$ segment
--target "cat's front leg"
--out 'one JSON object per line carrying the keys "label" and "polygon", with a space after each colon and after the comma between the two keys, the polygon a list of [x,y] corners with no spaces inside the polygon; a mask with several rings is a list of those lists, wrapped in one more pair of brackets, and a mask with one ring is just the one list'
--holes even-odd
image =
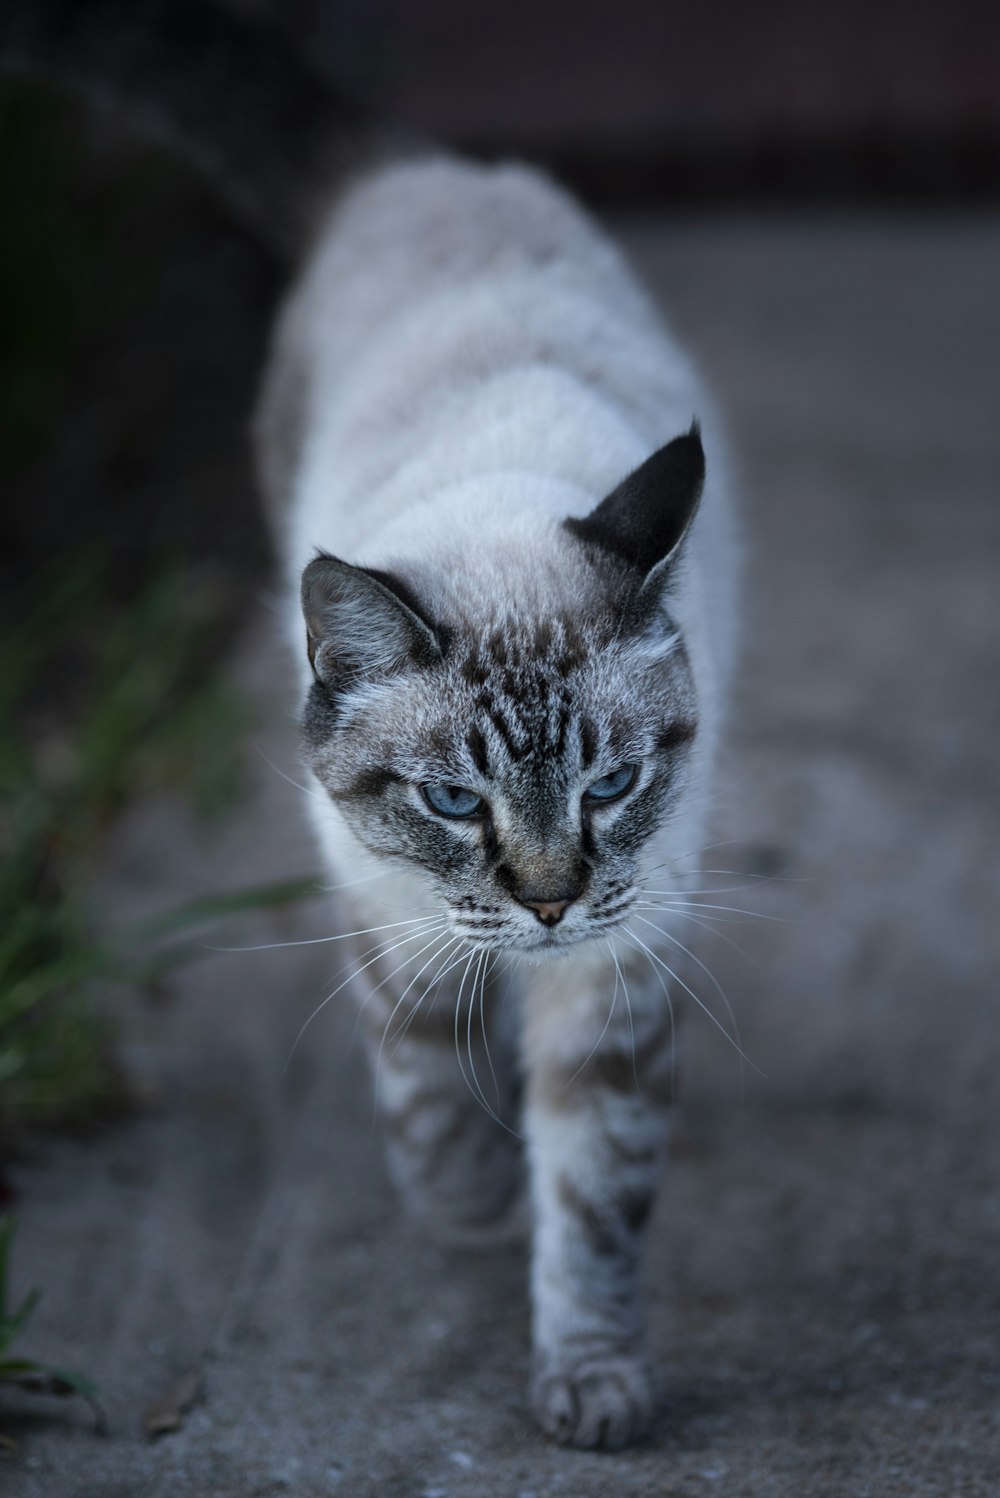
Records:
{"label": "cat's front leg", "polygon": [[651,1208],[665,1138],[672,1083],[672,1024],[662,995],[644,994],[632,976],[590,956],[583,964],[572,959],[552,970],[551,986],[541,982],[533,996],[527,1030],[529,1093],[526,1115],[535,1217],[532,1274],[534,1365],[532,1387],[533,1407],[544,1430],[557,1441],[583,1447],[620,1448],[641,1434],[651,1411],[651,1387],[641,1348],[643,1319],[637,1282],[642,1229]]}
{"label": "cat's front leg", "polygon": [[391,983],[373,984],[363,1011],[364,1028],[372,1061],[378,1109],[382,1119],[389,1169],[401,1198],[429,1234],[443,1241],[488,1244],[524,1234],[522,1143],[515,1129],[517,1081],[504,1031],[502,1007],[496,987],[480,974],[468,982],[470,962],[458,962],[458,982],[444,985],[424,1002],[405,1003],[412,976],[408,967]]}

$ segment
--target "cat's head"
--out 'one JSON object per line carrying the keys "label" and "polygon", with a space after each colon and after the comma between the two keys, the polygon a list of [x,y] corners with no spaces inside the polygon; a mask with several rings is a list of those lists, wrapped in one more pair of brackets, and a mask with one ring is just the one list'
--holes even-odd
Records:
{"label": "cat's head", "polygon": [[546,559],[547,587],[512,584],[481,599],[415,568],[412,576],[352,566],[324,554],[306,566],[301,590],[314,678],[303,721],[308,763],[363,844],[376,853],[418,867],[438,892],[456,933],[483,947],[552,952],[607,932],[626,918],[637,894],[634,883],[640,850],[684,795],[697,728],[697,703],[684,641],[671,615],[670,596],[704,480],[704,458],[697,426],[653,455],[584,519],[566,520],[554,536],[558,557]]}

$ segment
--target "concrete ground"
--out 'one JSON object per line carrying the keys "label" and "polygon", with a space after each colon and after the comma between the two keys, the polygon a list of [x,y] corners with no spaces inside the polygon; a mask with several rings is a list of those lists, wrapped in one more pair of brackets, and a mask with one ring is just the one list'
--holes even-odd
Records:
{"label": "concrete ground", "polygon": [[[684,1109],[649,1249],[651,1339],[662,1380],[662,1410],[647,1445],[609,1458],[547,1446],[524,1411],[528,1324],[523,1253],[450,1254],[421,1242],[396,1210],[383,1173],[365,1073],[346,1009],[324,1011],[284,1070],[296,1032],[344,959],[326,945],[214,956],[182,978],[169,1002],[127,1014],[130,1065],[160,1106],[92,1142],[49,1144],[22,1170],[16,1285],[44,1284],[30,1351],[89,1371],[104,1388],[112,1434],[96,1438],[83,1411],[4,1398],[3,1423],[21,1450],[3,1469],[8,1490],[26,1498],[257,1498],[280,1494],[408,1498],[861,1495],[995,1495],[1000,1485],[1000,863],[996,855],[1000,744],[1000,224],[991,219],[632,220],[624,235],[729,409],[744,478],[748,562],[745,645],[714,854],[721,903],[760,913],[698,932],[698,952],[731,999],[756,1073],[695,1012],[689,1017]],[[119,916],[207,889],[314,868],[294,790],[250,749],[260,792],[225,839],[206,843],[173,805],[148,805],[117,833],[101,896]],[[266,616],[256,622],[237,666],[259,701],[262,751],[284,773],[296,775],[283,668]],[[179,1431],[150,1442],[141,1431],[142,1410],[195,1367],[203,1392]],[[294,921],[263,920],[244,940],[279,942],[332,924],[316,910]],[[704,1002],[719,1006],[717,991],[693,969]]]}

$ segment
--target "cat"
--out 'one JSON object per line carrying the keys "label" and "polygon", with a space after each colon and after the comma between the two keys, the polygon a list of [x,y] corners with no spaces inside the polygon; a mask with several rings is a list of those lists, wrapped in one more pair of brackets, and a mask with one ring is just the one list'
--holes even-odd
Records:
{"label": "cat", "polygon": [[691,850],[700,848],[734,630],[732,529],[718,426],[688,362],[615,248],[557,186],[523,165],[477,166],[434,154],[371,167],[339,199],[280,318],[257,423],[261,475],[282,532],[291,642],[301,667],[303,756],[313,779],[307,807],[349,927],[376,935],[356,964],[391,1172],[410,1208],[434,1229],[477,1238],[517,1222],[521,1176],[530,1178],[533,1409],[547,1434],[578,1447],[620,1447],[641,1434],[651,1413],[651,1381],[642,1357],[638,1251],[662,1158],[673,1078],[673,1022],[665,974],[678,954],[664,914],[645,915],[664,888],[683,891]]}
{"label": "cat", "polygon": [[[282,66],[267,31],[192,0],[147,0],[143,7],[30,0],[7,10],[5,43],[17,62],[114,98],[207,164],[239,211],[276,244],[300,243],[309,223],[314,243],[278,321],[256,421],[259,468],[287,579],[287,633],[300,675],[309,810],[346,930],[360,932],[355,982],[393,1178],[408,1206],[434,1231],[474,1242],[526,1229],[531,1234],[532,1408],[547,1435],[577,1447],[618,1448],[642,1435],[654,1406],[638,1277],[642,1238],[662,1163],[675,1076],[670,974],[683,943],[676,933],[705,826],[736,631],[734,550],[724,443],[708,396],[653,303],[607,236],[546,176],[523,165],[476,166],[429,148],[392,150],[315,80]],[[324,195],[315,187],[346,134],[354,136],[351,175]]]}

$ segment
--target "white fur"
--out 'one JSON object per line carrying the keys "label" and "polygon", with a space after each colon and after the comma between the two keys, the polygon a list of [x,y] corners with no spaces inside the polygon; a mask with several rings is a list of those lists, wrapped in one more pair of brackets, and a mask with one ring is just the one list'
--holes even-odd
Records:
{"label": "white fur", "polygon": [[[530,587],[533,565],[542,572],[559,521],[588,513],[631,469],[699,418],[707,455],[707,489],[686,546],[686,561],[671,603],[692,663],[699,700],[701,758],[710,757],[731,648],[733,567],[724,451],[714,413],[689,362],[618,251],[566,195],[539,174],[520,166],[484,168],[446,159],[390,165],[354,187],[333,211],[279,324],[275,360],[288,362],[304,395],[304,444],[292,477],[285,557],[289,583],[289,627],[305,685],[309,681],[297,601],[298,577],[317,547],[368,565],[435,568],[468,583],[470,602],[509,604],[509,583]],[[349,874],[364,859],[332,808],[322,807],[317,818],[326,853]]]}
{"label": "white fur", "polygon": [[[645,843],[640,876],[702,845],[710,770],[731,652],[733,569],[725,462],[717,422],[691,367],[616,249],[556,187],[524,167],[478,168],[443,159],[385,167],[355,186],[334,210],[280,323],[260,428],[286,442],[265,468],[290,488],[285,544],[290,630],[305,687],[310,680],[298,600],[299,574],[319,547],[343,559],[392,571],[487,630],[520,609],[527,618],[579,617],[580,554],[560,522],[587,515],[624,477],[699,419],[709,473],[704,498],[669,576],[669,627],[603,647],[599,687],[643,721],[641,661],[665,660],[683,638],[695,684],[699,732],[681,770],[668,821]],[[661,1069],[671,1064],[658,971],[629,935],[583,942],[589,918],[574,902],[560,927],[561,959],[522,965],[521,1058],[528,1081],[525,1112],[535,1218],[533,1263],[534,1405],[545,1430],[580,1445],[624,1443],[640,1429],[651,1396],[639,1349],[641,1317],[632,1238],[620,1212],[651,1192],[669,1101]],[[366,852],[325,794],[308,801],[335,883],[361,877],[367,925],[440,912],[440,903],[421,878]],[[414,1053],[424,1043],[414,1029],[400,1055],[379,1050],[385,1116],[411,1114],[422,1088],[435,1097],[453,1057],[432,1047],[414,1070]],[[567,1096],[601,1048],[609,1055],[642,1057],[650,1093],[608,1084]],[[418,1197],[411,1159],[442,1129],[441,1107],[417,1115],[389,1153],[403,1189]],[[491,1150],[499,1165],[507,1138],[473,1108],[459,1132],[477,1183],[503,1174],[482,1167]],[[350,693],[352,721],[376,712],[384,685],[374,678]],[[514,900],[504,919],[529,948],[538,921]],[[516,863],[522,834],[499,802],[493,818]],[[449,952],[456,940],[436,925],[414,940],[420,951]],[[618,1257],[600,1249],[601,1220],[622,1237]],[[289,392],[295,397],[299,451],[286,438]],[[619,767],[598,757],[587,773],[595,779]],[[453,999],[457,1022],[472,947]],[[622,809],[611,804],[591,814],[614,819]],[[465,784],[478,787],[472,759]],[[672,961],[669,934],[658,947]],[[468,1206],[460,1180],[454,1202]],[[353,630],[367,628],[355,609]]]}

